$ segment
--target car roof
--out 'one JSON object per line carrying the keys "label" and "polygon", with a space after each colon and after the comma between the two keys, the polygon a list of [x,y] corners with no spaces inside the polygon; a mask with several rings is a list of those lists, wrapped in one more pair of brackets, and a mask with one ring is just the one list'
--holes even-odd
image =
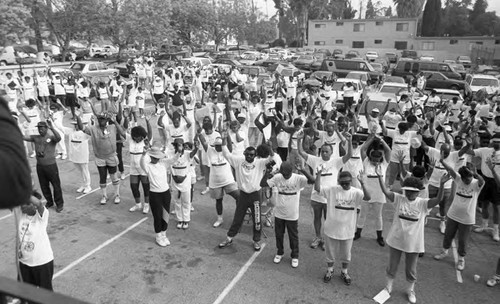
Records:
{"label": "car roof", "polygon": [[396,96],[394,93],[378,92],[369,92],[368,91],[367,96],[370,100],[371,101],[387,101],[388,99],[392,99],[392,102],[396,103],[397,99],[396,100]]}
{"label": "car roof", "polygon": [[381,84],[383,85],[381,86],[390,86],[397,87],[406,88],[409,86],[406,83],[402,84],[404,83],[390,82],[385,82]]}
{"label": "car roof", "polygon": [[345,83],[349,82],[353,82],[361,84],[360,83],[362,82],[358,79],[348,78],[339,78],[335,81],[338,82],[345,82]]}
{"label": "car roof", "polygon": [[472,77],[475,78],[493,79],[498,80],[495,76],[483,74],[473,74]]}
{"label": "car roof", "polygon": [[449,94],[461,95],[461,93],[460,92],[456,90],[446,89],[432,89],[434,90],[438,93]]}

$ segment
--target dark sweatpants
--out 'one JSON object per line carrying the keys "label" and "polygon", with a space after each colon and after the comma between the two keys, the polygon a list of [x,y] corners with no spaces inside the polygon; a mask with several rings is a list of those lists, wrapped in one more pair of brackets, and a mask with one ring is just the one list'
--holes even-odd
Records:
{"label": "dark sweatpants", "polygon": [[19,263],[20,274],[23,282],[34,285],[38,287],[47,289],[53,291],[52,281],[54,269],[53,260],[48,263],[43,265],[32,267],[26,265],[20,262]]}
{"label": "dark sweatpants", "polygon": [[[55,203],[57,207],[63,207],[64,203],[59,174],[57,164],[54,164],[48,165],[39,165],[37,164],[36,168],[37,174],[39,181],[41,190],[44,197],[47,201],[47,205],[51,206]],[[50,187],[51,183],[55,194],[53,196]]]}

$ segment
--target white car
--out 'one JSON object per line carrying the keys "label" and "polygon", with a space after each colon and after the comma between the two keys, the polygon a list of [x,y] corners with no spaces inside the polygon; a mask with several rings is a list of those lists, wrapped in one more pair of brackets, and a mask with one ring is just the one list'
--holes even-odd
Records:
{"label": "white car", "polygon": [[364,91],[363,86],[360,80],[358,79],[340,78],[335,81],[335,82],[332,87],[332,90],[337,92],[337,104],[339,101],[343,101],[343,97],[344,93],[343,88],[348,82],[352,83],[354,88],[354,103],[359,103],[357,102],[361,100]]}
{"label": "white car", "polygon": [[352,71],[348,73],[345,78],[352,79],[357,79],[361,82],[363,89],[370,84],[367,83],[369,82],[371,78],[369,73],[367,72],[356,71]]}
{"label": "white car", "polygon": [[375,51],[367,51],[365,54],[365,56],[366,60],[371,61],[372,61],[378,58],[379,56],[377,52]]}
{"label": "white car", "polygon": [[492,94],[500,90],[500,80],[495,77],[491,75],[475,74],[470,75],[466,75],[465,82],[469,85],[471,90],[473,94],[477,93],[480,90],[484,88],[488,94]]}
{"label": "white car", "polygon": [[420,60],[425,61],[435,61],[435,60],[434,56],[430,55],[422,55],[421,57],[420,55]]}
{"label": "white car", "polygon": [[405,83],[387,82],[383,82],[385,83],[382,83],[378,90],[378,92],[383,93],[387,93],[398,94],[399,92],[403,92],[408,89],[408,85]]}
{"label": "white car", "polygon": [[447,89],[433,89],[436,91],[436,95],[440,97],[443,100],[450,100],[454,97],[457,97],[459,101],[464,101],[464,99],[462,95],[459,91],[455,90]]}

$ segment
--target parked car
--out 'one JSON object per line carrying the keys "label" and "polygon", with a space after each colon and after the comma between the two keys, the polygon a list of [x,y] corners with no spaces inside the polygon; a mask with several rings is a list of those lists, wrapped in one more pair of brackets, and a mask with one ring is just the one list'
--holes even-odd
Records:
{"label": "parked car", "polygon": [[229,65],[233,67],[238,67],[242,65],[239,61],[232,59],[227,59],[223,58],[221,59],[217,59],[212,63],[217,64],[225,64]]}
{"label": "parked car", "polygon": [[371,92],[367,93],[360,106],[358,131],[355,134],[360,137],[362,141],[366,140],[369,132],[368,129],[368,123],[366,119],[365,104],[367,105],[367,113],[371,113],[372,110],[376,108],[381,111],[385,109],[387,105],[387,101],[390,100],[388,110],[393,108],[398,110],[397,98],[395,94],[393,93]]}
{"label": "parked car", "polygon": [[328,57],[332,55],[331,51],[327,49],[318,49],[314,52],[317,53],[323,53],[324,55],[324,57]]}
{"label": "parked car", "polygon": [[356,79],[360,80],[361,86],[362,84],[363,90],[366,86],[370,85],[369,83],[371,80],[370,74],[368,72],[352,71],[347,74],[345,78],[352,79]]}
{"label": "parked car", "polygon": [[260,54],[243,54],[241,59],[238,61],[243,65],[252,65],[256,62],[261,59],[261,58]]}
{"label": "parked car", "polygon": [[33,48],[29,46],[24,46],[16,45],[14,46],[7,46],[0,50],[0,66],[3,66],[13,64],[31,64],[38,63],[37,55],[37,51]]}
{"label": "parked car", "polygon": [[314,78],[320,81],[322,81],[325,76],[327,80],[328,79],[335,78],[335,74],[331,72],[327,71],[314,71],[309,77],[309,79]]}
{"label": "parked car", "polygon": [[377,82],[380,76],[381,78],[384,74],[380,72],[375,71],[371,65],[367,61],[360,59],[324,59],[321,68],[322,71],[330,71],[335,73],[339,77],[345,77],[349,72],[353,71],[357,71],[368,72],[371,78],[372,82]]}
{"label": "parked car", "polygon": [[293,62],[293,65],[300,69],[305,69],[309,70],[312,63],[313,64],[317,59],[315,56],[311,55],[301,55],[298,59]]}
{"label": "parked car", "polygon": [[197,66],[202,67],[210,65],[212,63],[210,59],[206,58],[198,57],[192,57],[188,58],[184,58],[180,60],[182,64],[186,65],[187,64],[193,64]]}
{"label": "parked car", "polygon": [[358,79],[343,78],[339,78],[334,82],[332,86],[332,90],[337,92],[337,107],[341,107],[344,105],[343,100],[343,96],[344,92],[343,89],[345,85],[349,82],[353,84],[354,92],[354,102],[353,106],[359,102],[360,102],[363,96],[363,94],[364,90],[360,80]]}
{"label": "parked car", "polygon": [[492,94],[500,90],[500,80],[495,77],[491,75],[477,74],[471,74],[466,76],[465,81],[470,87],[473,94],[476,94],[480,90],[484,88],[488,94]]}
{"label": "parked car", "polygon": [[109,80],[109,77],[115,74],[119,74],[119,70],[115,68],[108,67],[105,63],[97,61],[77,61],[72,63],[68,69],[53,69],[53,71],[57,73],[60,72],[70,72],[76,76],[80,76],[92,78],[94,80],[96,79],[100,81],[105,81]]}
{"label": "parked car", "polygon": [[345,56],[345,59],[360,58],[360,56],[359,52],[354,50],[351,50],[347,52]]}
{"label": "parked car", "polygon": [[466,90],[466,86],[468,86],[465,82],[461,80],[451,79],[447,77],[443,74],[439,72],[431,71],[423,71],[426,78],[426,85],[425,89],[432,89],[439,88],[443,89],[462,90]]}
{"label": "parked car", "polygon": [[384,82],[400,83],[405,84],[407,83],[403,77],[395,76],[386,76]]}
{"label": "parked car", "polygon": [[440,72],[449,78],[458,80],[462,79],[461,75],[455,71],[451,65],[447,63],[416,60],[400,59],[392,72],[392,76],[398,76],[405,77],[409,75],[415,76],[422,71],[433,71]]}
{"label": "parked car", "polygon": [[385,55],[386,58],[388,59],[389,63],[396,63],[398,59],[398,57],[396,53],[392,52],[386,52]]}
{"label": "parked car", "polygon": [[376,71],[384,73],[384,68],[382,64],[380,63],[378,63],[372,62],[371,65],[374,69]]}
{"label": "parked car", "polygon": [[442,61],[444,62],[443,63],[455,64],[457,62],[454,60],[450,59],[446,59]]}
{"label": "parked car", "polygon": [[374,61],[375,59],[379,58],[379,56],[377,52],[375,51],[367,51],[365,54],[365,56],[366,60],[370,61]]}
{"label": "parked car", "polygon": [[418,59],[418,55],[416,51],[412,50],[403,50],[401,56],[401,58],[407,58],[414,59]]}
{"label": "parked car", "polygon": [[435,61],[435,57],[431,55],[422,55],[421,57],[420,55],[420,60],[425,61]]}
{"label": "parked car", "polygon": [[464,101],[464,99],[460,91],[456,90],[446,89],[433,89],[436,91],[436,95],[438,96],[443,100],[450,100],[454,97],[457,97],[460,101]]}
{"label": "parked car", "polygon": [[94,53],[92,57],[95,58],[102,58],[106,59],[117,53],[113,53],[110,49],[106,49],[102,48],[104,49],[94,49]]}
{"label": "parked car", "polygon": [[382,83],[377,91],[383,93],[391,93],[397,95],[399,95],[399,92],[405,91],[408,89],[408,85],[407,84],[403,82],[403,83],[392,82],[384,81],[386,82]]}
{"label": "parked car", "polygon": [[455,63],[450,63],[450,67],[451,65],[455,71],[461,75],[462,79],[465,79],[465,77],[467,73],[466,69],[465,69],[464,65]]}
{"label": "parked car", "polygon": [[462,64],[465,68],[470,68],[472,63],[471,58],[468,56],[458,56],[456,61],[458,64]]}

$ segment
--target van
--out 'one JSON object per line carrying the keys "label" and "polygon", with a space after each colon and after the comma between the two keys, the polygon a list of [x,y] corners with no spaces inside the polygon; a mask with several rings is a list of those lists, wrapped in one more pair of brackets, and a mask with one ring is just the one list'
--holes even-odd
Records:
{"label": "van", "polygon": [[401,58],[405,58],[418,59],[418,55],[416,51],[412,50],[403,50],[402,53]]}
{"label": "van", "polygon": [[0,48],[0,66],[3,66],[15,64],[33,64],[38,62],[36,52],[37,51],[28,46],[19,46],[7,46],[3,48]]}
{"label": "van", "polygon": [[452,79],[461,80],[462,78],[460,74],[456,72],[451,64],[442,62],[436,62],[417,60],[400,60],[397,64],[392,73],[392,76],[396,76],[405,77],[409,75],[416,75],[422,71],[434,71],[439,72]]}
{"label": "van", "polygon": [[333,72],[340,78],[344,78],[350,72],[355,71],[359,71],[368,72],[372,81],[377,81],[384,73],[375,71],[371,65],[367,61],[358,59],[325,59],[322,64],[320,70]]}

